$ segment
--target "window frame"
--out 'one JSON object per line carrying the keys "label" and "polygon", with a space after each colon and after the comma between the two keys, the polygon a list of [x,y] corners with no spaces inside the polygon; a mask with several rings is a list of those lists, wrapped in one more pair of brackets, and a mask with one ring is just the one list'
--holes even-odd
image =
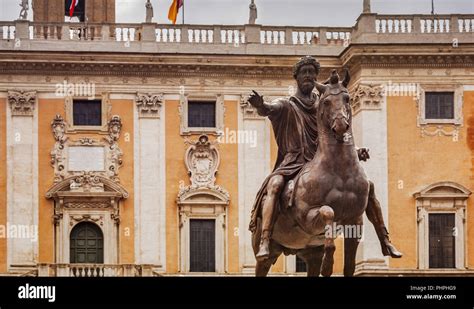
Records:
{"label": "window frame", "polygon": [[[184,93],[180,95],[180,100],[179,113],[181,118],[180,129],[180,135],[203,134],[207,134],[216,136],[221,135],[224,130],[224,116],[225,112],[224,99],[223,95],[219,94],[214,95],[198,94],[190,94]],[[189,127],[188,122],[188,116],[189,102],[204,101],[215,102],[216,106],[215,117],[215,127]]]}
{"label": "window frame", "polygon": [[109,95],[107,93],[103,93],[103,94],[92,99],[93,100],[101,100],[101,125],[97,126],[74,125],[74,114],[73,109],[75,100],[89,100],[90,98],[78,96],[70,97],[66,97],[65,101],[66,119],[66,133],[91,132],[108,133],[108,112],[110,105]]}
{"label": "window frame", "polygon": [[[417,209],[417,240],[418,262],[418,269],[428,269],[438,271],[458,269],[466,269],[467,265],[467,230],[466,219],[467,201],[471,193],[468,189],[461,185],[453,182],[445,181],[447,182],[438,182],[430,185],[421,191],[414,193],[414,196]],[[455,225],[457,236],[455,239],[455,268],[429,268],[429,214],[455,214]]]}
{"label": "window frame", "polygon": [[[435,84],[423,84],[419,86],[419,91],[415,99],[417,103],[418,109],[417,126],[423,126],[432,124],[437,125],[450,125],[461,126],[463,123],[463,116],[462,112],[463,102],[463,94],[464,90],[462,85],[446,84],[447,85]],[[454,111],[453,118],[451,119],[436,119],[426,118],[426,92],[452,92],[454,97],[453,107]]]}

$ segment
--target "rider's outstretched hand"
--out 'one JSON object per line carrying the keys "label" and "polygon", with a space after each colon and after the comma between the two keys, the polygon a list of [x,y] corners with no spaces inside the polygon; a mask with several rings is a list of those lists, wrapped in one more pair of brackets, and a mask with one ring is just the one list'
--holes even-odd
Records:
{"label": "rider's outstretched hand", "polygon": [[358,150],[357,148],[358,157],[360,161],[368,161],[366,160],[370,159],[369,150],[368,148],[359,148]]}
{"label": "rider's outstretched hand", "polygon": [[263,96],[259,95],[256,91],[252,90],[253,93],[249,96],[248,101],[251,105],[257,108],[261,107],[264,103]]}

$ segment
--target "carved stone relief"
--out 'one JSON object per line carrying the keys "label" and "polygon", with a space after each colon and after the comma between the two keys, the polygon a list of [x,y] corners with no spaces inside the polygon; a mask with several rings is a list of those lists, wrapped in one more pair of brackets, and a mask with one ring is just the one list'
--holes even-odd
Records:
{"label": "carved stone relief", "polygon": [[138,110],[138,114],[140,118],[160,118],[160,110],[163,103],[163,94],[151,94],[137,93],[135,101]]}
{"label": "carved stone relief", "polygon": [[360,110],[373,109],[380,109],[382,100],[383,99],[384,91],[382,86],[374,85],[368,85],[358,84],[354,89],[351,94],[351,105],[353,110],[353,114],[357,114]]}
{"label": "carved stone relief", "polygon": [[[52,132],[56,142],[51,152],[51,163],[54,169],[54,183],[58,183],[68,177],[73,176],[77,176],[79,181],[71,185],[71,190],[83,190],[84,179],[94,179],[95,175],[105,177],[115,182],[120,182],[118,175],[118,171],[123,162],[122,159],[123,154],[118,145],[118,141],[120,136],[122,125],[120,117],[115,115],[111,119],[108,123],[108,135],[101,141],[86,137],[75,140],[70,140],[66,134],[67,125],[61,115],[57,115],[51,124]],[[105,160],[105,170],[99,171],[81,171],[68,169],[69,148],[76,146],[91,147],[103,147],[105,150],[105,156],[102,160]],[[100,192],[101,189],[91,181],[87,180],[85,183],[87,188],[95,192]],[[98,161],[102,158],[97,158]]]}
{"label": "carved stone relief", "polygon": [[20,90],[22,91],[8,91],[8,100],[11,110],[12,116],[33,116],[33,112],[36,104],[37,96],[36,91],[26,91]]}
{"label": "carved stone relief", "polygon": [[226,190],[215,184],[218,167],[220,162],[219,153],[215,146],[214,146],[216,142],[210,142],[207,135],[201,135],[197,141],[192,141],[186,140],[186,142],[189,146],[185,155],[185,162],[190,178],[191,186],[185,186],[183,181],[180,185],[178,197],[178,201],[183,201],[183,198],[197,191],[215,193],[227,201],[229,198],[229,194]]}

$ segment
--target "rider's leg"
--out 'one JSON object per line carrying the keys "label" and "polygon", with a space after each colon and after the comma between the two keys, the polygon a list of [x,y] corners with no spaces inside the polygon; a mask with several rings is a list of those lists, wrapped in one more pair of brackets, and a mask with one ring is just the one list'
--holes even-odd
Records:
{"label": "rider's leg", "polygon": [[267,194],[262,206],[262,229],[261,240],[258,253],[256,255],[256,259],[266,259],[269,255],[269,248],[270,238],[272,230],[272,226],[274,211],[277,199],[285,184],[283,176],[279,175],[274,175],[269,181],[266,188]]}
{"label": "rider's leg", "polygon": [[382,252],[385,256],[389,255],[394,258],[400,258],[402,255],[390,241],[389,234],[384,222],[381,209],[380,204],[375,195],[374,186],[373,182],[370,181],[370,186],[368,202],[366,213],[369,220],[373,225],[380,242],[382,250]]}

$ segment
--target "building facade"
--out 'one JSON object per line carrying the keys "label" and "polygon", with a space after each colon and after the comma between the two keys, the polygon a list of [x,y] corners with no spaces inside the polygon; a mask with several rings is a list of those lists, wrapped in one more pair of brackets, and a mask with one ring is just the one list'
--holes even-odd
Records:
{"label": "building facade", "polygon": [[[371,160],[362,164],[374,184],[393,243],[405,254],[402,259],[383,258],[373,226],[365,219],[364,238],[358,249],[356,275],[470,275],[474,274],[474,204],[471,192],[474,187],[474,15],[380,15],[364,11],[352,28],[200,25],[119,24],[103,10],[106,1],[91,1],[103,9],[95,13],[98,22],[72,23],[41,19],[41,12],[35,21],[0,22],[0,190],[0,273],[4,275],[75,276],[252,275],[256,268],[248,226],[255,195],[276,160],[277,148],[269,121],[258,115],[245,99],[255,89],[269,100],[295,93],[292,66],[301,56],[314,55],[322,65],[318,80],[326,80],[331,69],[349,68],[352,78],[350,85],[354,135],[357,146],[370,148]],[[293,256],[281,257],[270,271],[275,275],[298,275],[305,267]],[[335,275],[342,275],[343,243],[340,237],[336,241]],[[36,1],[37,10],[45,9],[47,1]]]}

